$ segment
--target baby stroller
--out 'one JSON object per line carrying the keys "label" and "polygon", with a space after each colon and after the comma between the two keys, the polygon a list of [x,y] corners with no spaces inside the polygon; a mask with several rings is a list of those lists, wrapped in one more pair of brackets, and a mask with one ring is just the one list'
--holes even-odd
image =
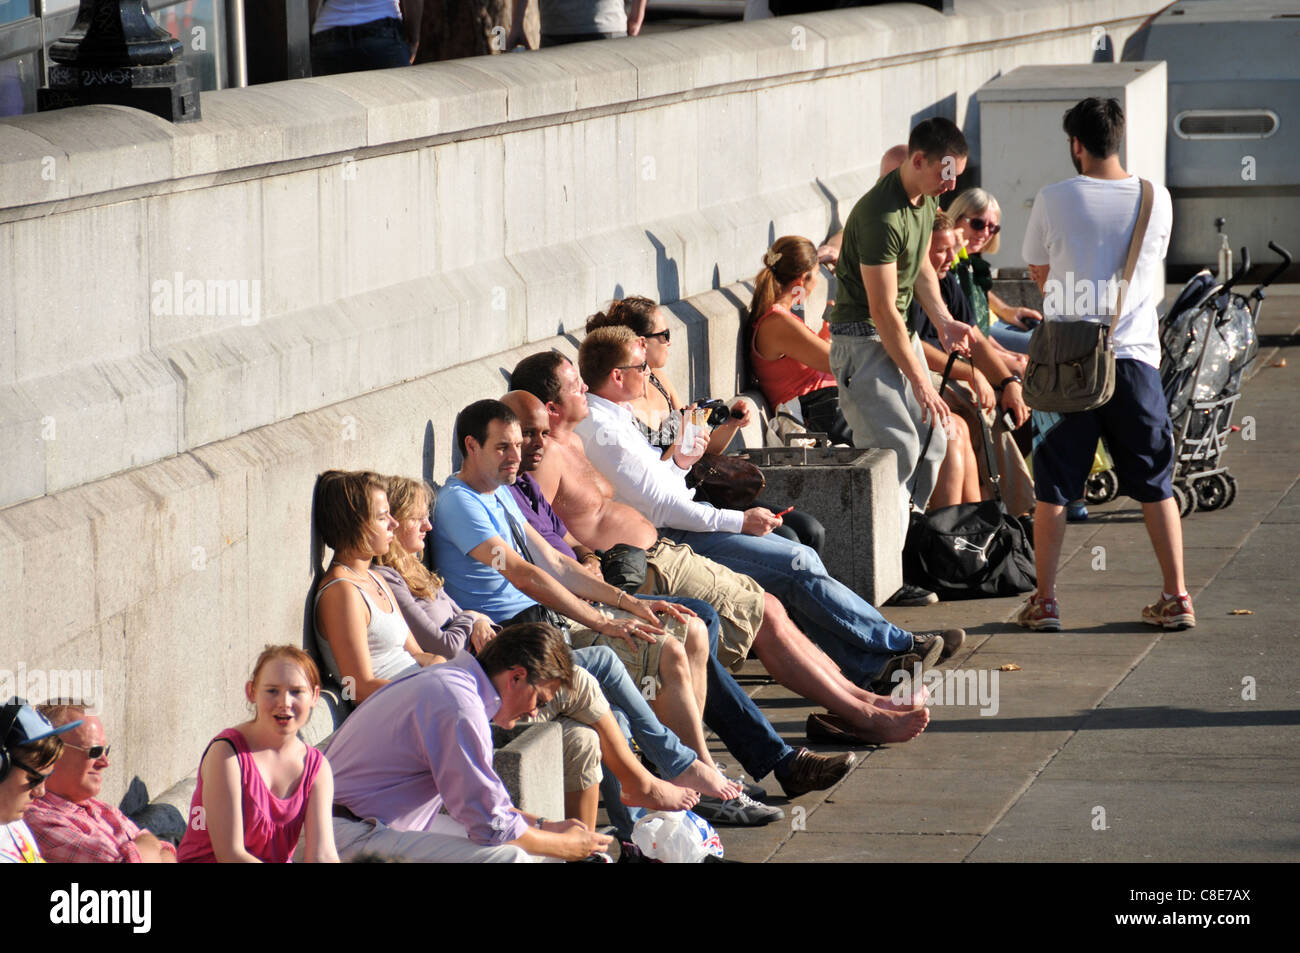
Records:
{"label": "baby stroller", "polygon": [[1175,439],[1173,490],[1181,515],[1186,516],[1195,509],[1216,510],[1232,504],[1236,494],[1236,480],[1221,462],[1231,430],[1233,408],[1240,395],[1241,378],[1258,351],[1256,322],[1265,289],[1290,266],[1292,259],[1288,252],[1270,240],[1268,247],[1284,259],[1247,297],[1231,291],[1250,267],[1249,250],[1243,247],[1241,265],[1226,283],[1219,285],[1209,271],[1203,269],[1186,284],[1160,322],[1161,358],[1160,375]]}

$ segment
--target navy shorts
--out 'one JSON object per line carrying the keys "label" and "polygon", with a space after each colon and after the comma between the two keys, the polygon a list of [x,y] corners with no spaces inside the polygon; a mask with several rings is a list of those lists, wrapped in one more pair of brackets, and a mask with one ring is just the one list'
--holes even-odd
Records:
{"label": "navy shorts", "polygon": [[1036,499],[1045,503],[1063,505],[1083,498],[1085,483],[1092,466],[1098,438],[1103,438],[1114,462],[1120,493],[1141,503],[1156,502],[1172,497],[1171,477],[1174,451],[1171,425],[1157,369],[1133,358],[1116,360],[1116,384],[1114,394],[1106,404],[1095,410],[1064,414],[1034,411],[1035,434],[1032,454]]}

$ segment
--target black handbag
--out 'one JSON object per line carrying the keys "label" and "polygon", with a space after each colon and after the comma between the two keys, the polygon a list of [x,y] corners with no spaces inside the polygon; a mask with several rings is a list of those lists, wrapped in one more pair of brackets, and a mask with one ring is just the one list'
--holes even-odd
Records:
{"label": "black handbag", "polygon": [[648,571],[647,553],[644,549],[620,542],[606,551],[597,552],[601,562],[602,576],[607,583],[623,591],[634,595],[641,590],[646,580]]}
{"label": "black handbag", "polygon": [[[994,500],[945,506],[929,513],[912,512],[903,554],[903,573],[907,583],[935,591],[944,600],[1017,595],[1037,588],[1032,538],[1032,524],[1007,513],[998,488],[1000,477],[991,449],[992,439],[981,412],[987,469],[994,487]],[[942,395],[957,355],[950,355],[939,391]],[[919,458],[925,457],[933,432],[932,422]]]}

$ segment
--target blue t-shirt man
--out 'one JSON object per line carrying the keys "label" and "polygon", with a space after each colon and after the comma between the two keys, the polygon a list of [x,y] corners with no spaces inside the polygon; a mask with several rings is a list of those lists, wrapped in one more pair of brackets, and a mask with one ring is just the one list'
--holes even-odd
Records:
{"label": "blue t-shirt man", "polygon": [[518,551],[510,520],[522,535],[527,522],[506,487],[498,487],[493,493],[481,494],[453,475],[439,493],[435,505],[433,525],[433,556],[449,596],[463,608],[483,612],[498,624],[537,604],[507,580],[501,572],[474,559],[469,552],[496,536]]}

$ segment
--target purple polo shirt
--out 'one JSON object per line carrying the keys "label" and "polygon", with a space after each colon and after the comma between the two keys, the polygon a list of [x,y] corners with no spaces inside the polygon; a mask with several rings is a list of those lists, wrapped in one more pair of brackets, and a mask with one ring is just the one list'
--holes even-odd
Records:
{"label": "purple polo shirt", "polygon": [[335,801],[362,818],[373,817],[395,830],[424,831],[445,802],[449,815],[465,827],[471,841],[482,846],[498,846],[522,836],[529,824],[514,810],[508,793],[492,766],[493,748],[489,719],[499,710],[502,699],[474,657],[462,652],[444,664],[432,666],[382,687],[361,704],[337,731],[326,752],[334,775]]}
{"label": "purple polo shirt", "polygon": [[540,487],[530,473],[520,472],[515,483],[508,488],[526,519],[547,541],[557,551],[576,560],[576,552],[565,542],[564,537],[568,532],[567,527],[554,511],[543,495]]}

